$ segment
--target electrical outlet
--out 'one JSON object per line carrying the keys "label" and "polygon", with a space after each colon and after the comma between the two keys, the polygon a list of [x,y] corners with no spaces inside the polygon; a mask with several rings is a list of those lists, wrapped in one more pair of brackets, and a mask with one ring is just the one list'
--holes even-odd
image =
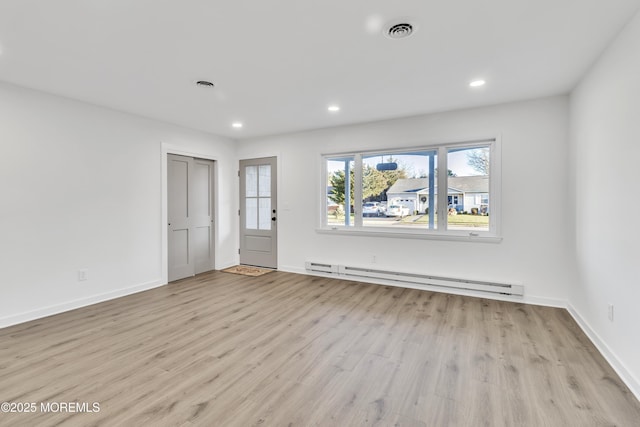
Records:
{"label": "electrical outlet", "polygon": [[608,304],[608,318],[612,323],[614,319],[614,305],[612,304]]}
{"label": "electrical outlet", "polygon": [[377,263],[377,257],[378,256],[374,255],[372,257],[372,262],[373,264]]}
{"label": "electrical outlet", "polygon": [[86,269],[80,269],[82,270],[78,270],[78,281],[84,281],[88,280],[88,270]]}

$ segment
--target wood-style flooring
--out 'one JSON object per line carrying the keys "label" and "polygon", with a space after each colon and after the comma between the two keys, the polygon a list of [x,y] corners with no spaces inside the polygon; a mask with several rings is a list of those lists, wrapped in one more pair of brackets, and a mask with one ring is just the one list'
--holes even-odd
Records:
{"label": "wood-style flooring", "polygon": [[213,271],[160,288],[0,330],[0,402],[60,402],[99,403],[99,413],[0,413],[0,425],[15,426],[425,426],[640,426],[640,405],[565,310],[277,272],[254,278]]}

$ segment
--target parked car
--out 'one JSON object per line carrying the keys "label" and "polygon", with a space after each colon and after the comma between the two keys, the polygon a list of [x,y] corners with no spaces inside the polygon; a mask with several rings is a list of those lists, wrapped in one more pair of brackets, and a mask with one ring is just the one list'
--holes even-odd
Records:
{"label": "parked car", "polygon": [[367,202],[363,204],[363,210],[362,212],[363,216],[381,216],[382,214],[382,210],[379,205],[378,202]]}
{"label": "parked car", "polygon": [[387,207],[386,214],[387,217],[403,217],[409,215],[409,208],[405,206],[397,204],[392,204]]}

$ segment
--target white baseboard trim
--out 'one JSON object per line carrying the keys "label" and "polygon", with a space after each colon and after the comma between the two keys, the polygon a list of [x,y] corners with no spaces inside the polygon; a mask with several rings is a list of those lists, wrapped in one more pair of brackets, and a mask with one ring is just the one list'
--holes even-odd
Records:
{"label": "white baseboard trim", "polygon": [[567,304],[567,310],[579,326],[603,356],[636,398],[640,401],[640,382],[629,370],[626,366],[616,355],[600,336],[593,330],[589,324],[571,304]]}
{"label": "white baseboard trim", "polygon": [[309,271],[308,271],[304,268],[295,267],[291,266],[278,266],[278,271],[288,272],[292,273],[301,274],[311,275]]}
{"label": "white baseboard trim", "polygon": [[18,314],[0,318],[0,329],[34,320],[68,311],[88,306],[102,302],[125,296],[148,290],[165,285],[160,279],[155,281],[149,282],[133,286],[70,301]]}
{"label": "white baseboard trim", "polygon": [[535,305],[542,306],[566,309],[567,305],[567,301],[565,300],[545,297],[533,296],[526,296],[525,294],[524,303],[531,305]]}
{"label": "white baseboard trim", "polygon": [[216,268],[216,270],[223,270],[234,266],[239,265],[239,263],[235,261],[227,261],[225,262],[221,262]]}

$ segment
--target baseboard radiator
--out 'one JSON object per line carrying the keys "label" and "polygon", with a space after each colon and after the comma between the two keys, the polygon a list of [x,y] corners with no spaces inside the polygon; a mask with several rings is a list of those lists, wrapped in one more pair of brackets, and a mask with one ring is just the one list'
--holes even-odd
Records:
{"label": "baseboard radiator", "polygon": [[524,286],[520,285],[474,280],[445,277],[377,269],[312,262],[306,262],[306,270],[314,272],[328,273],[340,276],[344,276],[353,278],[358,277],[364,278],[381,279],[403,283],[434,286],[439,287],[453,289],[471,290],[503,295],[507,295],[520,296],[524,295]]}

